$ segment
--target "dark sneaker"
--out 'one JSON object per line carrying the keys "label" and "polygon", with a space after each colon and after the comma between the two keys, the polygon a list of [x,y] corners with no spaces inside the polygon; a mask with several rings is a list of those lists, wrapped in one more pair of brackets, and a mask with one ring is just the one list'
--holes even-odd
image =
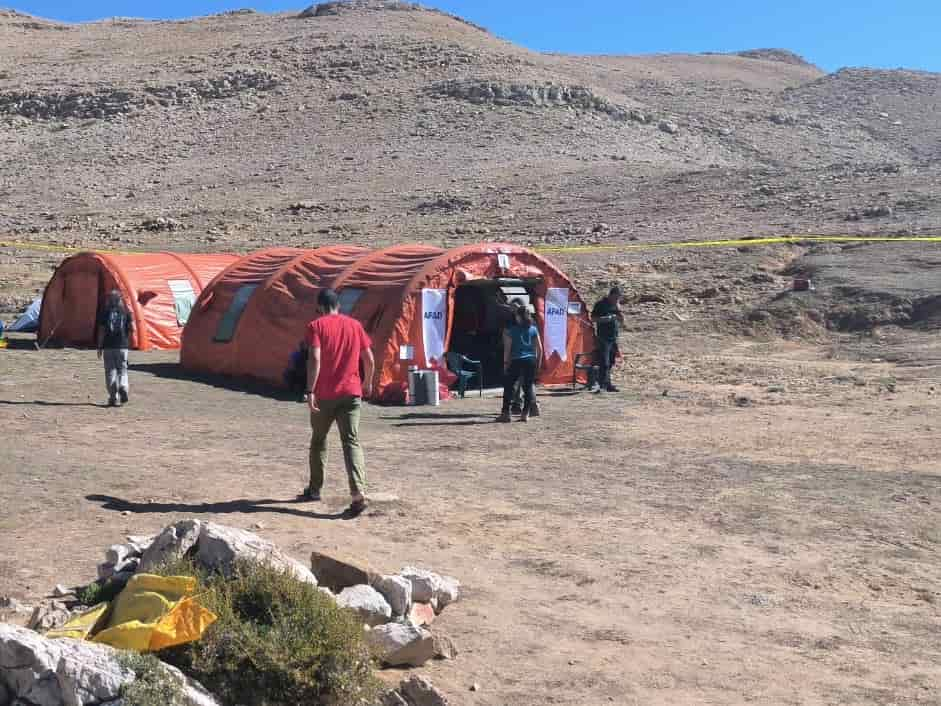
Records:
{"label": "dark sneaker", "polygon": [[364,498],[359,500],[353,501],[347,510],[347,515],[351,517],[356,517],[362,514],[368,507],[368,501]]}
{"label": "dark sneaker", "polygon": [[529,412],[529,416],[535,418],[541,415],[540,407],[538,402],[534,401],[531,405]]}
{"label": "dark sneaker", "polygon": [[619,388],[613,385],[610,385],[605,388],[605,392],[609,392],[614,393],[619,392]]}
{"label": "dark sneaker", "polygon": [[110,397],[107,406],[110,407],[116,407],[117,405],[117,399],[112,397],[111,399]]}
{"label": "dark sneaker", "polygon": [[321,501],[321,495],[320,491],[313,491],[310,487],[306,487],[300,496],[303,500],[310,502],[317,502]]}
{"label": "dark sneaker", "polygon": [[122,389],[119,393],[120,400],[122,404],[127,404],[129,399],[128,393],[127,391]]}
{"label": "dark sneaker", "polygon": [[496,422],[501,423],[509,423],[512,421],[511,417],[509,413],[502,413],[496,420]]}

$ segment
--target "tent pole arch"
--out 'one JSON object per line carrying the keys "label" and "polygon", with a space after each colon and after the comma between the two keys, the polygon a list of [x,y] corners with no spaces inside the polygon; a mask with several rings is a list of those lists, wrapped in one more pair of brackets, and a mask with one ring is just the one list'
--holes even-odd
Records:
{"label": "tent pole arch", "polygon": [[127,296],[134,319],[134,334],[137,339],[137,349],[142,351],[150,348],[150,342],[147,328],[144,324],[144,316],[139,302],[123,270],[106,254],[97,252],[96,256],[104,263],[108,263],[108,269],[113,275]]}

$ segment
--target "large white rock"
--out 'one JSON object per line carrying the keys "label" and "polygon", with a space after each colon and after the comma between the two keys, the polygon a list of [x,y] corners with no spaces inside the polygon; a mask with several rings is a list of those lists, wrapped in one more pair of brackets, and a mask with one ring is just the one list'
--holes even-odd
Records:
{"label": "large white rock", "polygon": [[[107,646],[69,639],[50,640],[30,630],[0,623],[0,704],[15,706],[94,706],[107,703],[118,704],[122,685],[135,679],[134,673],[119,663],[119,652]],[[218,702],[200,685],[186,678],[177,669],[167,666],[168,673],[182,684],[185,706],[219,706]]]}
{"label": "large white rock", "polygon": [[369,585],[359,585],[346,588],[337,595],[336,599],[337,605],[356,611],[365,624],[372,626],[381,625],[390,621],[392,614],[392,609],[381,593]]}
{"label": "large white rock", "polygon": [[391,607],[394,616],[407,616],[412,606],[412,586],[409,580],[401,576],[382,576],[373,583],[374,588],[379,591]]}
{"label": "large white rock", "polygon": [[141,556],[153,542],[156,539],[157,535],[129,535],[127,538],[127,546],[132,550],[131,553],[134,556]]}
{"label": "large white rock", "polygon": [[235,563],[241,560],[253,561],[265,563],[274,568],[289,572],[299,580],[317,586],[317,580],[313,573],[300,562],[284,554],[276,545],[250,532],[205,521],[202,525],[196,546],[195,560],[206,568],[219,570],[226,574],[230,573]]}
{"label": "large white rock", "polygon": [[176,523],[165,528],[154,540],[143,554],[138,569],[143,572],[148,572],[165,563],[177,560],[187,554],[196,544],[199,538],[202,524],[198,519],[188,519]]}
{"label": "large white rock", "polygon": [[412,583],[412,598],[414,602],[425,602],[435,604],[438,611],[458,600],[460,592],[460,584],[458,580],[452,577],[439,575],[433,572],[413,567],[405,567],[398,574]]}
{"label": "large white rock", "polygon": [[457,601],[460,595],[460,583],[456,578],[448,576],[442,576],[439,589],[436,595],[439,611],[444,609],[448,605]]}
{"label": "large white rock", "polygon": [[412,601],[419,602],[425,603],[430,602],[436,597],[441,585],[441,577],[433,572],[409,566],[402,569],[398,574],[410,582],[412,586]]}
{"label": "large white rock", "polygon": [[128,545],[122,544],[115,544],[108,548],[105,553],[105,562],[114,565],[119,565],[123,563],[132,556],[131,549]]}
{"label": "large white rock", "polygon": [[432,634],[428,631],[410,624],[402,623],[388,623],[374,628],[366,633],[366,640],[375,651],[379,660],[390,666],[409,666],[420,667],[437,654]]}

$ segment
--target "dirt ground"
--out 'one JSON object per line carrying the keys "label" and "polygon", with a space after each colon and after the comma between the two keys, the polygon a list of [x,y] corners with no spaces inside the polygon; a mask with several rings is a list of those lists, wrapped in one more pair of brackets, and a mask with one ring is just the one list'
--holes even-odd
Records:
{"label": "dirt ground", "polygon": [[530,424],[495,425],[496,398],[454,400],[435,408],[367,408],[363,431],[373,492],[398,495],[353,521],[341,519],[345,482],[336,452],[323,504],[304,504],[293,499],[305,481],[307,422],[304,406],[254,390],[183,379],[173,354],[132,354],[132,404],[121,410],[103,409],[103,377],[93,351],[36,350],[25,340],[0,353],[0,593],[28,601],[46,594],[54,584],[88,582],[106,545],[186,517],[201,517],[257,531],[302,560],[314,549],[357,555],[386,571],[411,563],[458,576],[466,587],[464,600],[447,610],[433,627],[454,639],[461,655],[422,670],[459,705],[550,704],[937,704],[941,680],[941,480],[937,424],[941,407],[941,344],[936,333],[886,328],[878,337],[842,338],[824,345],[748,342],[703,333],[680,340],[668,323],[631,336],[629,356],[619,373],[622,393],[600,396],[543,390],[544,416]]}

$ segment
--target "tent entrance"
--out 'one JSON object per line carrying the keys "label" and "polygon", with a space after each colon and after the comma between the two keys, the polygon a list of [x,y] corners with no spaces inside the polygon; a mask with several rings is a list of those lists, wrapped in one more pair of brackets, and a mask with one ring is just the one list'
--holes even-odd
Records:
{"label": "tent entrance", "polygon": [[503,387],[503,332],[508,322],[505,306],[510,302],[518,299],[528,304],[533,301],[535,289],[540,280],[502,280],[476,280],[460,286],[455,291],[452,329],[448,351],[462,354],[483,364],[483,381],[486,388]]}

